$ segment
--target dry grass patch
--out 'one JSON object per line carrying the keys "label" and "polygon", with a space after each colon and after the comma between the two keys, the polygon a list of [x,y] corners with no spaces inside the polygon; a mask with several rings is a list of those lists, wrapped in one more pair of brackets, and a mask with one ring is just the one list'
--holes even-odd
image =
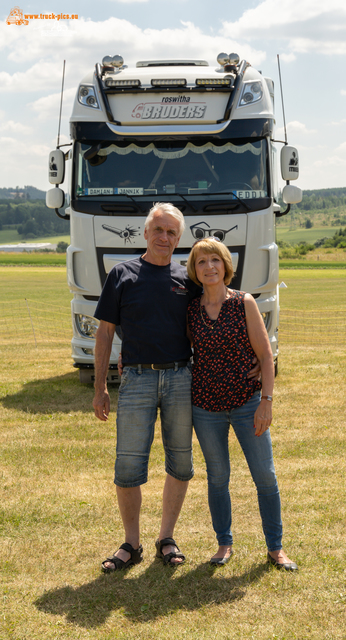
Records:
{"label": "dry grass patch", "polygon": [[[164,567],[154,557],[154,543],[159,529],[161,495],[164,481],[162,445],[157,430],[150,461],[150,481],[143,487],[142,539],[145,551],[144,562],[125,574],[101,576],[99,563],[122,542],[122,529],[112,485],[115,419],[114,411],[109,423],[96,422],[91,407],[93,388],[81,386],[69,362],[69,348],[46,345],[38,349],[4,350],[2,371],[1,490],[2,591],[4,611],[0,624],[0,638],[17,640],[94,639],[158,640],[205,639],[333,639],[345,638],[345,448],[344,364],[345,352],[337,349],[283,347],[280,359],[280,374],[276,381],[273,438],[277,471],[282,496],[285,548],[301,567],[298,575],[283,574],[265,565],[265,549],[254,488],[237,441],[230,435],[235,552],[232,562],[220,570],[214,570],[206,563],[216,548],[208,510],[204,464],[198,445],[194,445],[196,475],[191,485],[175,535],[188,560],[184,566],[174,571]],[[111,391],[114,410],[117,389]]]}

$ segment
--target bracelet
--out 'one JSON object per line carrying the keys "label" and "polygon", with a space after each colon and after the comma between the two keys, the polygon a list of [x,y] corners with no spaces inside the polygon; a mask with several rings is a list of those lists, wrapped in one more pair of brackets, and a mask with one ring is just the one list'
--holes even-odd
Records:
{"label": "bracelet", "polygon": [[264,399],[268,401],[272,402],[273,399],[272,396],[268,395],[263,395],[262,394],[261,399]]}

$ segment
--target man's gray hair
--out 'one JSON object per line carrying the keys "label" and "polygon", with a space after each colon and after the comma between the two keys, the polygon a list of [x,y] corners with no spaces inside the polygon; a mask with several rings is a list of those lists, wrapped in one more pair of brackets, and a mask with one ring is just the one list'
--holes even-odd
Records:
{"label": "man's gray hair", "polygon": [[185,220],[183,215],[181,211],[176,207],[170,203],[155,203],[153,207],[151,208],[145,221],[145,229],[147,229],[155,213],[159,210],[166,214],[171,216],[176,219],[179,223],[179,236],[181,236],[185,228]]}

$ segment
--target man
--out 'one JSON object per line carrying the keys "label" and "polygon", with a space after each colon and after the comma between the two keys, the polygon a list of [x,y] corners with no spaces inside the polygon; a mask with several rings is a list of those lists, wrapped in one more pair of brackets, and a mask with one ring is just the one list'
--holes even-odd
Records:
{"label": "man", "polygon": [[106,380],[115,326],[121,325],[123,336],[122,355],[123,367],[117,414],[117,453],[115,465],[115,481],[119,508],[125,532],[125,544],[101,565],[104,572],[109,572],[125,568],[142,561],[142,549],[140,542],[139,521],[141,502],[141,485],[146,482],[150,449],[153,439],[157,408],[160,407],[162,438],[165,451],[166,477],[164,489],[161,529],[156,543],[157,555],[167,564],[181,564],[185,559],[173,539],[174,528],[182,506],[189,481],[193,477],[192,454],[192,430],[190,388],[191,382],[190,345],[186,335],[186,315],[188,302],[201,291],[187,276],[185,268],[171,260],[173,252],[177,246],[185,226],[183,214],[172,205],[158,203],[151,209],[145,223],[144,236],[147,242],[147,249],[143,256],[115,266],[107,278],[95,315],[100,320],[95,349],[95,397],[93,403],[95,414],[101,420],[108,420],[110,404]]}

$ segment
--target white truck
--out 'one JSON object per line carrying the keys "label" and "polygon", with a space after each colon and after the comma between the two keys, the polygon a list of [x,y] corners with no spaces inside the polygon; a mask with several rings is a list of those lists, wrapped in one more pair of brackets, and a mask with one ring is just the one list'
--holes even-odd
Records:
{"label": "white truck", "polygon": [[[185,265],[191,247],[197,238],[217,236],[231,251],[235,272],[232,288],[249,291],[255,298],[267,329],[277,371],[279,308],[278,279],[278,250],[275,240],[275,218],[288,212],[290,204],[301,201],[301,190],[288,183],[299,175],[297,150],[284,144],[281,153],[281,175],[286,184],[281,195],[288,206],[283,212],[277,201],[276,149],[274,139],[274,83],[235,54],[220,54],[214,67],[203,60],[166,60],[140,61],[133,67],[125,65],[122,56],[106,56],[79,85],[70,122],[72,145],[67,154],[59,148],[51,152],[49,160],[49,181],[56,186],[47,192],[47,205],[70,220],[71,243],[67,251],[67,282],[74,296],[71,303],[73,332],[72,355],[75,367],[79,369],[81,382],[92,382],[94,370],[93,350],[98,323],[93,314],[108,272],[116,264],[142,254],[146,248],[143,233],[146,214],[154,202],[171,202],[183,212],[187,227],[172,258]],[[118,382],[117,361],[121,343],[120,326],[113,342],[108,381]],[[68,183],[69,205],[64,215],[59,212],[64,203],[64,192],[58,185],[63,183],[66,163],[70,166]]]}

